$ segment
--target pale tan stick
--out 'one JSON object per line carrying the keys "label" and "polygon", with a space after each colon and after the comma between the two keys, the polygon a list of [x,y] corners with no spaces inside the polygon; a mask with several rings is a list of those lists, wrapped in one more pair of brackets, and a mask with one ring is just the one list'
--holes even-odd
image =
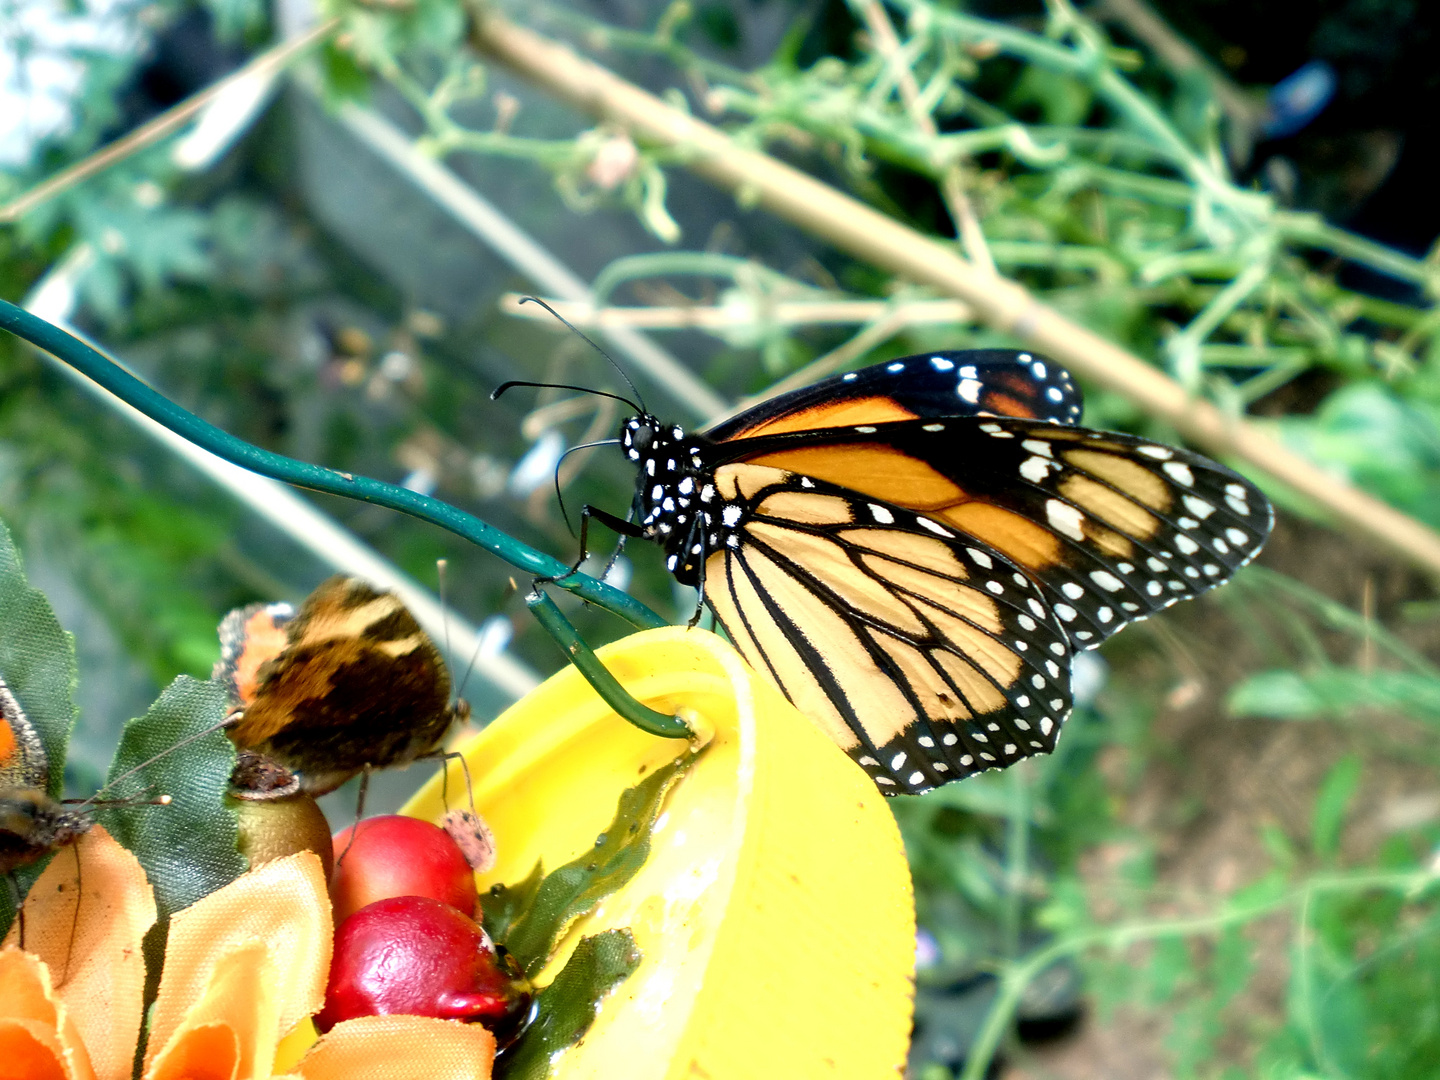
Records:
{"label": "pale tan stick", "polygon": [[283,68],[289,61],[334,31],[339,24],[339,19],[330,19],[299,36],[274,46],[231,74],[191,96],[138,128],[37,185],[0,208],[0,224],[11,222],[49,199],[162,139],[182,127],[207,105],[232,86],[246,79]]}
{"label": "pale tan stick", "polygon": [[[919,106],[920,90],[889,17],[879,0],[861,0],[859,6],[874,46],[895,74],[897,88],[915,125],[925,134],[933,138],[938,135],[938,127],[932,115]],[[941,191],[967,255],[976,266],[993,275],[997,270],[972,204],[965,190],[960,166],[956,164],[949,167],[942,176]]]}
{"label": "pale tan stick", "polygon": [[637,140],[682,151],[692,172],[736,192],[748,205],[761,206],[856,257],[915,282],[933,286],[972,305],[980,319],[1027,342],[1090,381],[1122,395],[1212,453],[1237,458],[1285,484],[1349,527],[1431,572],[1440,574],[1440,534],[1313,465],[1249,424],[1187,394],[1179,384],[1129,352],[1035,300],[1020,284],[976,269],[945,243],[925,236],[824,183],[765,154],[736,144],[718,129],[636,87],[569,49],[483,10],[477,12],[471,39],[480,50],[579,108],[629,131]]}
{"label": "pale tan stick", "polygon": [[[764,307],[763,322],[783,326],[855,325],[898,316],[898,326],[971,322],[971,308],[959,300],[889,301],[882,300],[782,301]],[[726,330],[753,326],[762,321],[758,310],[747,306],[668,306],[638,307],[608,306],[597,309],[593,305],[554,298],[544,298],[551,307],[573,325],[584,328],[634,327],[654,330],[671,329]],[[530,294],[508,293],[501,296],[500,307],[505,314],[543,322],[554,318],[536,304],[522,303]]]}

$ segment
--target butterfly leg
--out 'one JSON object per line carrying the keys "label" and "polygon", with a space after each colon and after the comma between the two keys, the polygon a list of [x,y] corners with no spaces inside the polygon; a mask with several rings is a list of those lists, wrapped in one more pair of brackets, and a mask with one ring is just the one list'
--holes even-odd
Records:
{"label": "butterfly leg", "polygon": [[695,610],[687,624],[690,629],[697,626],[704,613],[705,602],[706,570],[707,552],[703,550],[703,531],[700,527],[700,519],[697,519],[694,527],[687,541],[687,547],[693,542],[698,542],[702,547],[696,568],[696,578],[695,587],[697,591],[697,601]]}
{"label": "butterfly leg", "polygon": [[597,520],[623,538],[643,536],[643,530],[628,519],[620,517],[586,503],[581,509],[580,552],[576,561],[564,574],[548,578],[536,578],[538,582],[545,583],[559,581],[569,577],[578,572],[589,553],[588,534],[591,519]]}
{"label": "butterfly leg", "polygon": [[371,770],[371,766],[367,765],[361,769],[357,797],[356,820],[345,849],[335,860],[335,865],[337,869],[353,846],[363,818],[363,813]]}

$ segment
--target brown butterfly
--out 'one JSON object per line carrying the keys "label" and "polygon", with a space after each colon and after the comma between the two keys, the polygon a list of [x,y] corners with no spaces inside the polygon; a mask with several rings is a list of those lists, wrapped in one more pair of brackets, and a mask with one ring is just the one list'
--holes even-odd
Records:
{"label": "brown butterfly", "polygon": [[434,753],[452,723],[469,718],[469,705],[462,700],[450,703],[451,679],[439,652],[398,597],[353,577],[335,576],[320,585],[296,611],[290,604],[255,604],[231,611],[219,625],[222,653],[212,676],[228,684],[233,710],[226,729],[237,746],[257,752],[300,774],[302,786],[314,795],[330,792],[360,772],[408,763]]}

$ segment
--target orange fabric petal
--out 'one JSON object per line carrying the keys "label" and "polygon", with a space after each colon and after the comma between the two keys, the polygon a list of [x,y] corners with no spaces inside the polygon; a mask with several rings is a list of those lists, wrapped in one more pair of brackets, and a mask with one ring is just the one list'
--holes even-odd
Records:
{"label": "orange fabric petal", "polygon": [[490,1080],[496,1049],[494,1036],[480,1025],[406,1015],[364,1017],[342,1022],[321,1038],[294,1071],[305,1080]]}
{"label": "orange fabric petal", "polygon": [[[77,842],[55,856],[30,891],[25,904],[26,950],[43,960],[58,983],[56,994],[66,1005],[99,1080],[129,1080],[142,1018],[145,970],[141,941],[157,917],[153,892],[137,859],[97,824]],[[18,943],[18,919],[6,940],[8,944]]]}
{"label": "orange fabric petal", "polygon": [[146,1073],[146,1080],[247,1080],[269,1077],[279,1035],[276,1012],[277,988],[286,977],[282,963],[264,940],[256,939],[236,946],[215,961],[203,996],[190,1010]]}
{"label": "orange fabric petal", "polygon": [[52,1029],[34,1021],[0,1020],[0,1076],[0,1080],[72,1080],[73,1074],[67,1072],[63,1064],[64,1052]]}
{"label": "orange fabric petal", "polygon": [[71,1080],[96,1080],[90,1058],[64,1003],[52,989],[48,968],[39,958],[29,953],[8,947],[0,951],[0,1080],[48,1080],[51,1076]]}
{"label": "orange fabric petal", "polygon": [[241,1050],[237,1033],[230,1025],[218,1021],[185,1029],[158,1060],[153,1070],[146,1074],[147,1078],[170,1080],[238,1080],[243,1075],[240,1070]]}
{"label": "orange fabric petal", "polygon": [[284,976],[274,978],[276,1033],[285,1031],[322,1007],[333,943],[331,909],[321,862],[313,852],[305,851],[260,866],[173,916],[167,942],[165,964],[154,1012],[146,1061],[147,1073],[156,1056],[206,994],[218,963],[237,947],[258,940],[264,942]]}

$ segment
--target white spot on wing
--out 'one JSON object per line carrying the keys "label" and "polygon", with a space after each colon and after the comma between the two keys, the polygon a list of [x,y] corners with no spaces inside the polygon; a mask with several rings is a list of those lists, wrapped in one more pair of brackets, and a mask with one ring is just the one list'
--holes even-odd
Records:
{"label": "white spot on wing", "polygon": [[1045,504],[1047,520],[1052,528],[1064,535],[1078,541],[1084,541],[1083,521],[1084,516],[1079,509],[1056,499],[1048,499]]}
{"label": "white spot on wing", "polygon": [[1182,462],[1168,461],[1162,465],[1162,470],[1176,482],[1186,487],[1194,486],[1194,474],[1188,465]]}

